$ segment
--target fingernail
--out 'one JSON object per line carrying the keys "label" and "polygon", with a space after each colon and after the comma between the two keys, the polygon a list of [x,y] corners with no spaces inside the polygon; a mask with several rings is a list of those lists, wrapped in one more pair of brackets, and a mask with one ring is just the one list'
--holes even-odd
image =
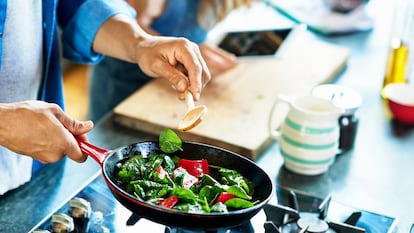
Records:
{"label": "fingernail", "polygon": [[177,88],[179,91],[183,91],[186,87],[186,85],[185,81],[179,81],[177,84]]}
{"label": "fingernail", "polygon": [[195,100],[199,100],[200,96],[200,94],[201,93],[197,92],[195,94]]}
{"label": "fingernail", "polygon": [[90,120],[82,122],[83,126],[86,127],[93,127],[94,123]]}
{"label": "fingernail", "polygon": [[88,157],[85,155],[82,156],[82,157],[76,160],[76,162],[81,163],[85,162],[86,161]]}

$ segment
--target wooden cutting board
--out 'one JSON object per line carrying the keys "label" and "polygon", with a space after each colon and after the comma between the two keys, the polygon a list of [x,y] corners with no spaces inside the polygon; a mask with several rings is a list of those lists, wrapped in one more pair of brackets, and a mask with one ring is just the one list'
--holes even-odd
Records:
{"label": "wooden cutting board", "polygon": [[208,112],[202,123],[188,132],[180,132],[176,130],[179,121],[186,111],[185,101],[179,101],[176,93],[165,80],[158,79],[152,81],[137,91],[117,106],[114,110],[114,121],[122,125],[157,135],[163,128],[170,128],[175,130],[183,140],[200,142],[222,147],[252,159],[256,158],[272,141],[269,135],[268,124],[270,111],[275,100],[279,94],[294,95],[299,95],[307,93],[316,85],[328,82],[344,67],[349,53],[349,49],[310,38],[304,38],[292,41],[284,49],[282,55],[272,58],[247,60],[241,61],[237,67],[211,81],[202,93],[199,103],[208,106]]}

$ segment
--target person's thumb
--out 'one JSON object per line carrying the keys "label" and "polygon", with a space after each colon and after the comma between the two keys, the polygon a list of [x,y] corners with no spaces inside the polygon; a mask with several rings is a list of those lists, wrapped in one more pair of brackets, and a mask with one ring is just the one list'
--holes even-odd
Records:
{"label": "person's thumb", "polygon": [[73,123],[72,123],[70,128],[67,129],[74,135],[80,135],[85,134],[91,130],[92,130],[93,126],[94,126],[93,122],[89,120],[87,121],[83,121],[73,120]]}
{"label": "person's thumb", "polygon": [[94,125],[92,121],[80,121],[73,118],[66,114],[62,114],[64,115],[60,115],[60,119],[59,120],[67,130],[71,133],[76,136],[85,134],[91,130],[93,130],[92,129]]}

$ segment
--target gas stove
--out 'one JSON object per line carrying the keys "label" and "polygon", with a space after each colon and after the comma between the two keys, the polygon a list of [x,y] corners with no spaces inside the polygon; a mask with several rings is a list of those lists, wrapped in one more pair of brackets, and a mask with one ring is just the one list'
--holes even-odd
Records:
{"label": "gas stove", "polygon": [[[373,233],[389,233],[394,232],[396,225],[396,219],[391,217],[350,207],[333,201],[331,196],[320,198],[276,186],[276,203],[269,203],[255,216],[249,221],[228,229],[218,229],[213,232],[220,233],[255,233],[259,232],[270,233],[292,233],[319,232],[358,233],[362,232]],[[51,214],[33,228],[32,232],[61,232],[84,233],[127,233],[131,232],[194,233],[201,233],[206,231],[197,231],[186,229],[178,229],[149,221],[134,214],[123,206],[113,197],[102,176],[98,176],[95,180],[78,193],[75,197],[62,205],[56,212]],[[80,220],[78,215],[73,217],[73,199],[85,200],[90,205],[89,214],[83,215]],[[66,216],[65,220],[75,220],[70,223],[66,222],[68,226],[73,223],[72,228],[68,230],[55,229],[56,221],[62,216]]]}
{"label": "gas stove", "polygon": [[360,233],[364,232],[371,233],[390,233],[395,231],[397,222],[395,218],[351,207],[332,201],[332,197],[329,195],[323,199],[319,198],[299,192],[277,187],[276,192],[278,203],[277,205],[268,205],[264,207],[264,212],[266,213],[267,219],[264,225],[266,233],[270,233],[277,232],[277,233],[310,232],[314,233],[320,232],[355,233]]}

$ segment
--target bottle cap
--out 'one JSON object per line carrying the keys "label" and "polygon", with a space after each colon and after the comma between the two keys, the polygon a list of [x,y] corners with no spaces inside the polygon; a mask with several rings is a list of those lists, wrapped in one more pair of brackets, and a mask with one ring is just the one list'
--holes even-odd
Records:
{"label": "bottle cap", "polygon": [[91,212],[91,206],[90,202],[82,198],[77,197],[73,197],[69,202],[69,212],[72,217],[76,218],[80,218],[89,217]]}
{"label": "bottle cap", "polygon": [[322,84],[312,89],[312,95],[331,100],[333,104],[340,108],[344,110],[343,115],[351,115],[359,108],[362,103],[362,99],[359,93],[350,88],[343,86],[335,84]]}
{"label": "bottle cap", "polygon": [[58,233],[65,233],[72,232],[74,229],[74,223],[72,217],[62,213],[56,213],[52,215],[51,220],[52,228],[53,232]]}

